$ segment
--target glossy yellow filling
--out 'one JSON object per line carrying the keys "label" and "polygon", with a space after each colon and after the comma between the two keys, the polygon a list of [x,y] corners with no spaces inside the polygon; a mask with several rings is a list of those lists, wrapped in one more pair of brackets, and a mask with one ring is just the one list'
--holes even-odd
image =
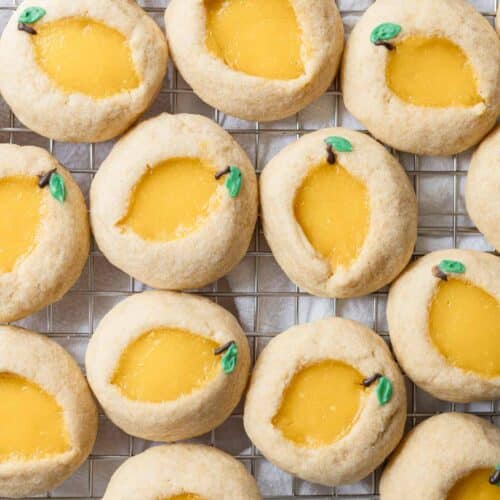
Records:
{"label": "glossy yellow filling", "polygon": [[282,432],[285,438],[301,446],[312,448],[317,448],[336,442],[349,433],[358,418],[365,390],[362,385],[363,377],[356,369],[342,362],[332,360],[328,360],[305,367],[296,373],[284,392],[280,408],[272,421],[274,426]]}
{"label": "glossy yellow filling", "polygon": [[0,274],[12,271],[20,258],[26,255],[34,248],[37,231],[40,223],[43,192],[38,186],[38,177],[24,176],[0,177],[0,209],[1,213],[0,222]]}
{"label": "glossy yellow filling", "polygon": [[217,207],[220,201],[216,195],[217,187],[223,180],[215,181],[215,169],[202,160],[194,158],[174,158],[165,161],[147,170],[133,190],[127,215],[118,224],[130,228],[143,239],[151,241],[168,241],[182,238],[193,232],[202,225],[209,213]]}
{"label": "glossy yellow filling", "polygon": [[159,328],[146,333],[128,346],[122,355],[114,375],[112,381],[128,399],[156,403],[175,400],[182,396],[187,395],[203,387],[217,376],[220,370],[220,357],[213,354],[218,346],[217,342],[181,329]]}
{"label": "glossy yellow filling", "polygon": [[370,215],[368,190],[362,182],[350,174],[345,168],[338,164],[330,165],[325,161],[313,170],[304,180],[296,195],[294,205],[295,217],[313,248],[322,256],[329,261],[333,272],[340,266],[347,268],[359,255],[368,231]]}
{"label": "glossy yellow filling", "polygon": [[251,75],[270,79],[287,80],[298,78],[305,72],[301,54],[302,36],[294,10],[289,0],[205,0],[207,18],[206,31],[206,44],[211,53],[224,61],[226,65],[235,70]]}
{"label": "glossy yellow filling", "polygon": [[469,282],[456,279],[450,279],[446,281],[440,281],[429,310],[429,328],[430,336],[434,344],[449,363],[467,371],[471,371],[486,377],[495,377],[500,375],[500,303],[492,296],[482,289]]}
{"label": "glossy yellow filling", "polygon": [[140,85],[140,78],[137,73],[128,42],[125,36],[118,31],[102,23],[86,17],[70,17],[46,23],[37,23],[36,28],[38,34],[31,37],[35,52],[36,60],[40,67],[59,88],[68,93],[81,93],[94,98],[106,98],[125,91],[133,90]]}
{"label": "glossy yellow filling", "polygon": [[37,460],[63,453],[69,450],[70,446],[69,437],[64,421],[63,410],[54,398],[37,385],[17,375],[5,372],[0,374],[0,462]]}
{"label": "glossy yellow filling", "polygon": [[432,37],[411,36],[404,39],[396,45],[394,50],[389,52],[386,70],[386,78],[388,86],[392,92],[405,101],[415,105],[441,108],[446,107],[465,107],[472,106],[483,101],[477,91],[477,84],[473,69],[462,49],[446,38]]}
{"label": "glossy yellow filling", "polygon": [[489,478],[492,473],[492,469],[478,469],[458,481],[450,491],[447,496],[446,500],[500,500],[500,487],[489,484]]}

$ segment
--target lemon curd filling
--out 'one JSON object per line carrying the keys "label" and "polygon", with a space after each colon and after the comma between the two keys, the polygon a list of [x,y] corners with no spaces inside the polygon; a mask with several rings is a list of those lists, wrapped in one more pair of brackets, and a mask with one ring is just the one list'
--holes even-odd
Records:
{"label": "lemon curd filling", "polygon": [[121,357],[119,363],[112,379],[112,384],[116,385],[127,398],[132,400],[155,403],[175,400],[182,396],[187,395],[203,387],[215,378],[220,370],[220,358],[214,355],[214,350],[219,347],[217,343],[205,337],[181,329],[159,328],[148,332],[141,336],[127,347]]}
{"label": "lemon curd filling", "polygon": [[491,469],[478,469],[458,481],[453,487],[447,495],[446,500],[500,500],[500,489],[498,486],[489,484],[489,477],[492,471]]}
{"label": "lemon curd filling", "polygon": [[211,53],[224,61],[226,65],[235,70],[251,75],[270,79],[287,80],[298,78],[305,72],[301,54],[302,36],[294,10],[289,0],[205,0],[206,16],[206,45]]}
{"label": "lemon curd filling", "polygon": [[97,99],[109,97],[125,91],[130,91],[140,86],[140,78],[136,70],[131,51],[125,36],[118,31],[102,23],[86,17],[69,17],[46,23],[36,24],[37,35],[31,37],[35,52],[35,57],[38,64],[47,75],[59,88],[68,93],[81,93]]}
{"label": "lemon curd filling", "polygon": [[61,454],[69,450],[70,446],[69,437],[64,421],[63,410],[53,397],[36,384],[20,376],[10,373],[0,373],[0,462],[37,460]]}
{"label": "lemon curd filling", "polygon": [[465,107],[472,106],[483,101],[477,91],[477,84],[473,69],[462,49],[446,38],[435,37],[410,36],[397,43],[394,49],[388,53],[388,63],[386,69],[386,79],[388,86],[398,97],[407,102],[414,105],[440,108],[447,107]]}
{"label": "lemon curd filling", "polygon": [[495,377],[500,375],[500,302],[494,297],[482,289],[466,281],[449,278],[448,281],[440,281],[430,306],[429,317],[429,331],[431,340],[440,352],[451,364],[464,370],[474,372],[485,377]]}
{"label": "lemon curd filling", "polygon": [[20,258],[26,255],[34,248],[37,232],[41,219],[41,212],[43,192],[38,186],[38,179],[33,176],[13,176],[0,178],[0,207],[2,215],[0,219],[0,274],[11,272]]}
{"label": "lemon curd filling", "polygon": [[325,161],[310,172],[301,185],[295,197],[294,206],[295,217],[313,248],[322,256],[329,261],[333,272],[340,266],[347,268],[359,255],[368,231],[370,214],[369,205],[369,195],[366,186],[339,164],[331,165]]}
{"label": "lemon curd filling", "polygon": [[165,161],[147,170],[133,190],[127,214],[118,224],[123,227],[128,227],[145,240],[154,241],[168,241],[183,238],[194,231],[203,224],[207,217],[218,205],[220,201],[216,193],[217,187],[223,180],[215,181],[215,169],[202,160],[195,158],[174,158]]}
{"label": "lemon curd filling", "polygon": [[331,444],[339,440],[347,434],[356,422],[362,405],[365,390],[362,384],[363,377],[356,369],[342,362],[334,360],[328,360],[307,366],[296,373],[284,392],[280,408],[272,421],[273,425],[282,432],[285,438],[301,446],[312,448],[317,448]]}

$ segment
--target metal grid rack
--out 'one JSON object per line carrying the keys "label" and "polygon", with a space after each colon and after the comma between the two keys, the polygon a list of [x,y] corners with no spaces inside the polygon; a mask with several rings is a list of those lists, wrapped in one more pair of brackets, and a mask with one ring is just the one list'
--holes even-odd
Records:
{"label": "metal grid rack", "polygon": [[[209,297],[235,314],[245,329],[255,359],[268,340],[281,331],[294,324],[330,315],[339,315],[363,321],[388,341],[385,317],[387,288],[360,299],[342,300],[314,298],[292,285],[280,271],[264,239],[259,221],[254,239],[245,259],[235,271],[211,286],[194,292]],[[319,101],[290,119],[268,124],[235,120],[203,104],[170,65],[163,89],[147,116],[153,116],[160,112],[195,112],[207,115],[226,128],[247,151],[258,173],[276,152],[280,141],[289,142],[322,126],[344,126],[362,130],[344,108],[337,81]],[[489,249],[466,215],[463,200],[463,188],[470,153],[437,160],[393,151],[405,167],[414,185],[419,202],[419,239],[415,256],[424,255],[429,249],[456,247]],[[94,245],[82,277],[62,301],[16,324],[45,333],[69,350],[82,366],[86,344],[100,319],[112,306],[129,294],[143,291],[144,286],[112,267]],[[265,499],[378,499],[379,470],[355,485],[332,488],[313,485],[292,477],[269,464],[248,440],[242,426],[241,404],[227,422],[217,429],[195,441],[220,447],[242,461],[255,476]],[[144,450],[151,444],[126,435],[111,424],[101,411],[99,436],[92,455],[71,479],[44,497],[67,499],[97,499],[101,497],[112,473],[128,457]],[[112,143],[76,145],[65,145],[40,137],[22,126],[4,102],[0,100],[0,141],[45,147],[70,169],[85,194],[98,167],[111,148]],[[475,413],[500,425],[500,402],[492,401],[468,405],[451,404],[436,400],[418,389],[408,380],[408,430],[427,417],[442,411],[461,411]],[[169,0],[138,0],[161,26],[164,9]],[[364,12],[362,7],[352,11],[353,0],[336,0],[347,26]],[[499,0],[471,0],[491,22],[496,12]],[[4,25],[20,0],[0,0],[0,30]],[[429,194],[431,186],[441,185],[438,203],[433,202]],[[356,3],[366,8],[373,0],[360,0]]]}

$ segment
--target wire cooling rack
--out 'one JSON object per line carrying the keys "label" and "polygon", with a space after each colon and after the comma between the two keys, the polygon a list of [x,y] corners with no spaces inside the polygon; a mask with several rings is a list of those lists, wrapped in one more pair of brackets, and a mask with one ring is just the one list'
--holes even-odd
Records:
{"label": "wire cooling rack", "polygon": [[[251,246],[243,262],[230,274],[211,286],[193,292],[209,297],[236,315],[246,332],[255,359],[271,337],[293,325],[333,315],[355,319],[366,324],[388,341],[385,313],[387,288],[359,299],[337,300],[315,298],[297,288],[281,272],[266,243],[259,223]],[[341,126],[363,130],[344,108],[337,82],[315,103],[292,118],[277,122],[264,124],[233,119],[202,103],[170,65],[163,88],[147,117],[166,111],[171,113],[188,112],[209,116],[231,133],[248,153],[259,173],[268,161],[286,144],[313,130],[328,126]],[[405,167],[417,193],[420,215],[415,258],[435,249],[457,247],[492,251],[467,216],[464,203],[464,183],[471,152],[448,158],[428,158],[392,151]],[[102,317],[109,309],[128,295],[145,290],[144,286],[111,266],[94,245],[81,279],[60,302],[16,324],[47,334],[70,351],[82,367],[87,342]],[[222,426],[194,441],[214,445],[238,458],[254,474],[265,499],[378,499],[379,470],[357,484],[332,488],[310,484],[284,473],[265,460],[243,432],[241,404]],[[123,461],[149,447],[151,443],[128,436],[114,426],[101,411],[99,435],[91,456],[74,476],[44,497],[67,499],[100,499],[112,474]],[[63,144],[38,136],[20,124],[4,102],[0,98],[0,141],[44,147],[55,155],[72,173],[86,195],[93,176],[114,142],[96,144]],[[407,380],[408,398],[408,430],[430,415],[445,411],[462,411],[476,414],[500,425],[500,402],[492,401],[468,405],[447,403],[434,399]],[[348,32],[372,0],[337,0]],[[163,12],[169,0],[140,0],[139,4],[163,27]],[[469,0],[492,23],[500,0]],[[0,0],[0,30],[4,27],[19,0]]]}

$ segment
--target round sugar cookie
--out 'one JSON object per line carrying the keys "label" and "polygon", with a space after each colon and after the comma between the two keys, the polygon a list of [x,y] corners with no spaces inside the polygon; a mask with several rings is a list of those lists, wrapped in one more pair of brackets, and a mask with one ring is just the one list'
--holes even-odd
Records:
{"label": "round sugar cookie", "polygon": [[59,344],[39,334],[18,328],[0,325],[0,497],[20,498],[36,496],[54,488],[70,477],[86,459],[90,453],[96,437],[98,421],[97,409],[84,377],[75,361]]}
{"label": "round sugar cookie", "polygon": [[126,0],[25,0],[14,13],[2,34],[0,42],[0,91],[19,120],[39,134],[59,141],[80,142],[93,142],[109,140],[123,132],[148,108],[159,91],[166,71],[168,50],[165,38],[158,26],[135,2]]}
{"label": "round sugar cookie", "polygon": [[247,120],[271,121],[287,117],[299,111],[325,92],[336,75],[344,43],[344,33],[342,21],[335,2],[328,0],[171,0],[165,14],[166,30],[170,49],[177,68],[199,97],[212,106],[228,114]]}
{"label": "round sugar cookie", "polygon": [[364,14],[353,30],[346,45],[342,70],[342,90],[346,107],[376,138],[399,150],[425,155],[451,155],[464,151],[480,141],[495,124],[500,108],[500,40],[489,22],[465,0],[377,0]]}
{"label": "round sugar cookie", "polygon": [[500,398],[500,345],[498,341],[500,324],[500,257],[476,251],[456,250],[444,250],[431,253],[413,263],[391,287],[388,298],[387,317],[392,347],[402,368],[415,383],[436,397],[447,401],[468,402]]}
{"label": "round sugar cookie", "polygon": [[159,499],[172,500],[262,500],[254,479],[242,464],[227,454],[214,448],[202,445],[187,444],[157,446],[129,459],[119,467],[112,477],[102,500],[155,500]]}
{"label": "round sugar cookie", "polygon": [[258,197],[255,171],[246,154],[231,136],[212,121],[202,116],[182,114],[174,115],[162,114],[137,126],[118,142],[100,168],[91,185],[91,219],[94,236],[102,252],[115,266],[152,287],[177,290],[202,287],[222,277],[234,268],[244,256],[252,237],[257,216]]}
{"label": "round sugar cookie", "polygon": [[468,171],[465,196],[467,209],[473,221],[493,247],[500,251],[500,133],[500,126],[497,126],[494,130],[481,144],[473,155]]}
{"label": "round sugar cookie", "polygon": [[315,295],[330,297],[349,297],[365,295],[382,287],[394,279],[409,261],[417,237],[417,206],[415,194],[402,167],[386,149],[365,134],[341,128],[331,128],[305,135],[300,140],[286,147],[269,162],[262,173],[260,183],[264,233],[276,259],[290,279],[302,288]]}
{"label": "round sugar cookie", "polygon": [[73,285],[80,275],[88,256],[90,235],[86,205],[81,191],[69,172],[59,164],[57,160],[46,151],[37,147],[0,144],[0,210],[2,214],[0,221],[0,322],[11,322],[29,315],[60,299]]}
{"label": "round sugar cookie", "polygon": [[260,355],[253,372],[244,410],[244,426],[249,437],[266,458],[285,471],[311,482],[332,486],[356,481],[365,477],[381,464],[402,438],[406,415],[406,396],[403,378],[384,341],[371,330],[359,323],[341,318],[331,318],[293,327],[272,339]]}
{"label": "round sugar cookie", "polygon": [[222,423],[231,413],[239,401],[248,379],[250,360],[248,342],[236,319],[223,308],[205,298],[171,292],[155,291],[131,296],[116,306],[104,317],[90,341],[86,356],[86,368],[90,385],[109,418],[119,427],[129,434],[151,440],[168,442],[191,438],[208,432]]}
{"label": "round sugar cookie", "polygon": [[495,500],[499,498],[500,472],[500,428],[477,416],[458,413],[447,413],[432,417],[419,424],[405,438],[387,465],[382,475],[380,485],[381,500],[400,500],[404,498],[410,498],[430,500]]}

